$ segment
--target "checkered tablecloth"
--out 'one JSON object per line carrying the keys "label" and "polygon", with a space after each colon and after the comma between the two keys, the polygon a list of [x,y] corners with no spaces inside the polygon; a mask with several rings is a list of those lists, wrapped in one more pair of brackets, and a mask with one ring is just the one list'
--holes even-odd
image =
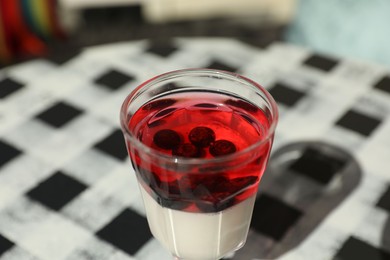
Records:
{"label": "checkered tablecloth", "polygon": [[[242,260],[253,259],[390,259],[390,69],[377,65],[355,60],[326,56],[279,42],[262,50],[231,39],[206,38],[178,39],[161,44],[145,41],[127,42],[88,48],[61,64],[45,59],[31,61],[0,70],[0,259],[27,260],[107,260],[140,260],[171,259],[169,253],[151,236],[133,171],[127,155],[119,125],[119,108],[126,95],[137,85],[155,75],[171,70],[194,67],[208,67],[238,72],[264,85],[278,101],[280,112],[280,118],[269,168],[261,183],[246,246],[229,258]],[[340,153],[329,153],[329,149],[320,145],[319,141],[336,147]],[[283,158],[283,150],[295,159]],[[297,157],[293,150],[298,148],[303,151]],[[282,164],[283,160],[294,160],[291,164]]]}

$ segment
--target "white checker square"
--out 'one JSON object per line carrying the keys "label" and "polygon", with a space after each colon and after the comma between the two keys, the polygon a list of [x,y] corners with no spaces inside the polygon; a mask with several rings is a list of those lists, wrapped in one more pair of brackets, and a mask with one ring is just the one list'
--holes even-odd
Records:
{"label": "white checker square", "polygon": [[70,93],[64,99],[71,104],[74,104],[79,107],[86,110],[92,110],[96,104],[98,104],[103,100],[109,95],[110,95],[110,91],[105,88],[99,87],[93,84],[87,83],[84,84]]}
{"label": "white checker square", "polygon": [[295,108],[291,113],[296,113],[298,118],[297,119],[305,118],[308,120],[307,124],[313,124],[331,127],[333,124],[347,108],[344,105],[340,106],[337,101],[325,98],[321,98],[316,94],[311,94],[310,92],[309,97],[302,98]]}
{"label": "white checker square", "polygon": [[19,117],[26,118],[33,115],[38,113],[41,110],[47,107],[55,101],[55,97],[50,93],[49,93],[44,90],[37,90],[29,86],[25,87],[5,100],[2,105],[1,112],[7,117]]}
{"label": "white checker square", "polygon": [[64,260],[92,260],[90,259],[97,260],[136,260],[132,257],[115,248],[111,245],[101,240],[96,237],[92,237],[88,239],[83,243],[79,244],[77,248],[70,254]]}
{"label": "white checker square", "polygon": [[133,171],[129,162],[125,162],[122,166],[117,168],[116,170],[105,177],[99,180],[99,182],[95,184],[94,189],[100,190],[102,192],[109,194],[124,205],[130,205],[134,200],[138,200],[140,196],[138,185],[134,171]]}
{"label": "white checker square", "polygon": [[322,138],[322,141],[332,144],[346,150],[346,151],[351,153],[354,154],[359,150],[364,143],[365,139],[359,134],[349,130],[339,127],[334,127],[326,131]]}
{"label": "white checker square", "polygon": [[54,165],[58,167],[62,165],[74,157],[80,154],[84,150],[88,148],[89,142],[88,140],[83,140],[77,139],[65,134],[60,131],[57,131],[54,136],[46,140],[42,143],[38,145],[33,147],[29,147],[28,152],[35,156],[39,158],[46,163]]}
{"label": "white checker square", "polygon": [[12,129],[25,120],[24,116],[21,115],[13,111],[11,111],[7,108],[8,109],[2,109],[6,107],[7,106],[2,106],[1,102],[0,105],[0,126],[1,124],[0,133],[1,135],[10,131],[10,129]]}
{"label": "white checker square", "polygon": [[302,63],[304,59],[308,57],[309,54],[307,50],[296,47],[291,45],[287,45],[276,43],[269,46],[265,52],[267,59],[271,61],[274,65],[284,69],[292,69],[296,67]]}
{"label": "white checker square", "polygon": [[252,61],[257,54],[260,53],[259,49],[251,49],[244,44],[236,41],[230,41],[225,44],[218,44],[212,49],[207,51],[208,54],[216,60],[222,62],[227,65],[237,68],[244,66]]}
{"label": "white checker square", "polygon": [[389,218],[388,212],[386,212],[379,208],[372,208],[372,212],[371,212],[362,220],[362,224],[357,228],[353,234],[355,236],[361,240],[366,242],[371,245],[377,248],[381,248],[382,244],[382,239],[383,235],[382,233],[385,229],[386,224]]}
{"label": "white checker square", "polygon": [[389,165],[390,151],[389,147],[385,144],[380,144],[376,143],[367,143],[357,154],[357,160],[360,161],[362,168],[368,171],[374,175],[378,175],[382,178],[386,180],[390,181]]}
{"label": "white checker square", "polygon": [[84,57],[85,54],[82,54],[82,58],[69,61],[67,64],[63,65],[64,68],[70,71],[76,75],[80,79],[77,85],[80,86],[85,85],[92,81],[101,74],[105,72],[108,68],[109,63],[111,58],[103,60],[95,57]]}
{"label": "white checker square", "polygon": [[352,81],[348,79],[344,78],[337,77],[330,73],[323,82],[324,84],[329,86],[330,85],[337,86],[338,89],[344,93],[344,96],[360,97],[369,91],[371,91],[372,86],[364,84],[360,82]]}
{"label": "white checker square", "polygon": [[290,140],[307,140],[316,139],[320,138],[323,134],[329,127],[329,121],[323,120],[321,122],[321,118],[313,116],[310,114],[308,115],[294,112],[286,113],[285,116],[279,122],[277,128],[278,133],[280,133],[286,138]]}
{"label": "white checker square", "polygon": [[185,47],[182,48],[169,56],[169,61],[171,64],[175,64],[175,70],[179,69],[194,68],[200,68],[204,67],[204,65],[208,63],[209,59],[203,52],[195,53],[185,49]]}
{"label": "white checker square", "polygon": [[21,193],[17,190],[12,187],[10,187],[5,183],[1,183],[0,186],[0,210],[1,210],[13,202]]}
{"label": "white checker square", "polygon": [[157,260],[155,259],[164,260],[171,260],[172,256],[167,249],[162,246],[156,239],[151,239],[136,253],[135,257],[140,260]]}
{"label": "white checker square", "polygon": [[369,64],[365,61],[362,61],[350,59],[345,59],[336,67],[332,73],[334,77],[346,79],[352,83],[354,82],[360,84],[369,86],[372,85],[387,72],[387,68],[373,64]]}
{"label": "white checker square", "polygon": [[122,42],[106,44],[84,48],[83,57],[87,59],[91,57],[92,58],[111,59],[115,58],[122,59],[125,57],[137,54],[143,51],[147,44],[147,40],[141,40],[137,41],[127,42]]}
{"label": "white checker square", "polygon": [[45,76],[42,80],[38,80],[33,82],[29,86],[37,91],[38,90],[43,91],[50,94],[58,99],[62,98],[81,86],[86,82],[83,75],[81,75],[73,71],[69,70],[64,67],[60,67],[62,69],[55,72]]}
{"label": "white checker square", "polygon": [[43,260],[61,259],[74,249],[78,245],[91,235],[90,233],[71,222],[59,216],[40,205],[24,198],[20,198],[11,205],[0,212],[0,232],[14,241],[18,241],[18,244],[29,252]]}
{"label": "white checker square", "polygon": [[176,41],[182,46],[186,45],[185,46],[190,48],[193,50],[198,49],[196,50],[201,50],[206,51],[209,49],[214,48],[219,45],[219,43],[224,40],[221,38],[216,37],[209,39],[211,38],[204,38],[200,37],[195,40],[194,40],[190,38],[178,38]]}
{"label": "white checker square", "polygon": [[20,194],[30,189],[36,185],[41,181],[54,172],[54,168],[49,164],[42,161],[26,154],[22,154],[19,158],[15,159],[8,164],[4,166],[1,171],[0,178],[0,187],[5,190],[10,189]]}
{"label": "white checker square", "polygon": [[279,105],[278,106],[278,110],[279,116],[278,114],[279,118],[278,117],[279,121],[277,128],[281,127],[280,126],[280,122],[284,121],[287,116],[288,118],[289,113],[292,113],[289,111],[291,111],[288,107],[283,105],[283,104]]}
{"label": "white checker square", "polygon": [[75,199],[68,203],[61,211],[65,215],[76,222],[85,227],[89,230],[96,231],[98,230],[109,222],[117,215],[122,211],[124,207],[122,203],[119,202],[111,196],[104,191],[93,187],[87,190]]}
{"label": "white checker square", "polygon": [[131,68],[138,68],[138,70],[136,70],[141,72],[141,70],[145,71],[143,73],[139,73],[140,75],[144,74],[148,77],[146,78],[151,78],[157,75],[168,71],[172,69],[166,67],[169,66],[169,61],[153,54],[145,52],[146,53],[140,53],[140,54],[129,57],[128,56],[127,65],[128,63]]}
{"label": "white checker square", "polygon": [[20,245],[27,249],[32,253],[43,259],[51,260],[52,259],[61,259],[71,252],[81,243],[91,236],[89,232],[69,221],[56,215],[52,215],[45,218],[45,222],[39,225],[39,230],[31,234],[24,239],[20,240]]}
{"label": "white checker square", "polygon": [[0,257],[5,260],[41,260],[22,248],[18,246],[15,246],[8,250],[3,254]]}
{"label": "white checker square", "polygon": [[[316,86],[323,82],[327,80],[327,78],[331,77],[332,74],[326,73],[328,74],[324,74],[323,71],[306,66],[302,65],[301,65],[297,67],[293,67],[289,70],[295,75],[293,76],[297,76],[300,78],[304,78],[306,84],[309,83],[308,85],[314,84]],[[293,82],[297,79],[292,78],[291,79]]]}
{"label": "white checker square", "polygon": [[324,75],[321,75],[317,73],[308,72],[304,67],[299,67],[289,70],[287,70],[279,75],[278,76],[278,81],[287,85],[293,87],[293,88],[303,92],[307,92],[314,88],[316,88],[320,83],[324,77]]}
{"label": "white checker square", "polygon": [[120,92],[117,92],[98,104],[94,110],[90,111],[90,112],[98,117],[103,118],[109,122],[110,123],[116,126],[120,126],[119,115],[122,104],[128,93],[126,95]]}
{"label": "white checker square", "polygon": [[[370,171],[362,165],[360,165],[362,169],[364,174],[362,176],[359,192],[356,195],[356,200],[357,200],[364,204],[373,206],[376,205],[383,193],[387,190],[388,186],[388,180],[385,178]],[[357,158],[358,162],[361,162],[358,160]]]}
{"label": "white checker square", "polygon": [[283,57],[287,60],[291,59],[291,61],[295,63],[299,63],[309,56],[309,51],[305,48],[299,46],[288,44],[281,42],[273,42],[266,50],[266,52],[270,54],[272,56],[279,57]]}
{"label": "white checker square", "polygon": [[362,112],[362,113],[375,118],[380,119],[388,117],[390,114],[390,95],[385,95],[382,93],[378,91],[371,91],[366,94],[367,95],[362,95],[357,101],[354,107],[356,110]]}
{"label": "white checker square", "polygon": [[242,68],[242,74],[247,77],[256,82],[265,88],[268,89],[275,83],[279,76],[285,73],[285,71],[273,65],[270,65],[268,60],[264,59],[264,55],[259,54],[246,66]]}
{"label": "white checker square", "polygon": [[[344,201],[337,209],[333,210],[324,222],[324,227],[330,227],[334,228],[340,232],[350,235],[358,228],[360,228],[361,223],[370,211],[373,205],[368,205],[356,199],[356,194],[362,191],[359,186],[356,191],[347,198]],[[323,229],[326,230],[326,228]]]}
{"label": "white checker square", "polygon": [[59,70],[59,67],[49,61],[42,59],[35,59],[30,61],[29,61],[13,66],[8,70],[8,74],[13,76],[16,79],[26,82],[30,82],[38,80],[40,80],[45,77],[49,74],[54,72],[55,71]]}
{"label": "white checker square", "polygon": [[335,102],[339,108],[339,109],[344,108],[350,108],[362,94],[366,92],[365,88],[356,87],[356,89],[352,88],[343,87],[344,82],[335,82],[331,80],[326,79],[321,81],[321,84],[311,90],[311,95],[314,95],[321,99],[324,99]]}
{"label": "white checker square", "polygon": [[202,50],[197,49],[199,48],[194,48],[191,46],[186,45],[172,57],[170,57],[170,60],[171,64],[176,64],[176,69],[193,68],[200,68],[205,66],[210,62],[210,58],[208,54],[207,54]]}
{"label": "white checker square", "polygon": [[111,132],[113,128],[104,120],[100,118],[95,117],[94,115],[88,114],[83,114],[70,122],[61,129],[61,132],[68,136],[80,141],[84,145],[91,145],[95,143],[103,138]]}
{"label": "white checker square", "polygon": [[370,141],[371,145],[377,145],[375,144],[382,145],[388,147],[390,147],[390,134],[389,136],[390,130],[390,113],[389,115],[386,119],[385,117],[384,120],[381,124],[375,131],[375,135],[372,137]]}
{"label": "white checker square", "polygon": [[4,134],[4,137],[11,142],[21,148],[29,151],[30,147],[34,147],[40,144],[46,140],[51,138],[54,134],[56,132],[53,128],[46,124],[38,120],[32,119],[21,123]]}
{"label": "white checker square", "polygon": [[[156,57],[151,57],[153,58],[146,57],[142,54],[137,54],[127,57],[123,57],[119,60],[117,60],[113,66],[105,68],[107,69],[115,67],[119,70],[129,74],[129,75],[134,77],[134,80],[127,84],[134,86],[137,86],[142,82],[155,76],[160,73],[157,66],[153,66],[153,61]],[[166,67],[167,62],[160,60],[159,63],[163,63]],[[149,61],[150,58],[152,61]]]}
{"label": "white checker square", "polygon": [[119,164],[117,160],[111,157],[104,154],[96,149],[89,149],[84,152],[76,156],[71,160],[63,167],[65,172],[69,175],[74,177],[82,182],[87,184],[92,185],[101,178],[112,172]]}

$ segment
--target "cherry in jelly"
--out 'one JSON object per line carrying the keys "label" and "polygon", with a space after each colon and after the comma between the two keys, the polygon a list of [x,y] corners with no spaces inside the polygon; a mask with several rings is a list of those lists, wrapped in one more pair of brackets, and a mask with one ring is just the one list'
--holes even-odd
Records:
{"label": "cherry in jelly", "polygon": [[196,127],[191,130],[188,137],[189,137],[190,142],[194,145],[200,147],[208,147],[211,143],[215,141],[215,135],[214,131],[210,128],[209,127],[205,127],[199,126],[201,127]]}
{"label": "cherry in jelly", "polygon": [[159,131],[155,134],[153,138],[153,142],[160,148],[168,150],[179,146],[181,142],[181,139],[179,134],[175,131],[168,129],[164,129]]}
{"label": "cherry in jelly", "polygon": [[173,149],[172,150],[172,155],[189,158],[198,158],[202,157],[203,151],[202,149],[190,143],[184,143]]}
{"label": "cherry in jelly", "polygon": [[216,157],[219,156],[231,154],[235,152],[236,152],[236,146],[231,141],[225,140],[217,140],[210,146],[209,150],[210,154],[211,154]]}

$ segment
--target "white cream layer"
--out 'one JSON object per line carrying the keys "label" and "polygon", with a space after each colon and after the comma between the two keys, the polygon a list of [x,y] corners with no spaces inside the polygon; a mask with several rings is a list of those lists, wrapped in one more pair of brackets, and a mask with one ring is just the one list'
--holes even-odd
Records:
{"label": "white cream layer", "polygon": [[232,207],[216,213],[193,213],[161,207],[140,184],[140,188],[144,201],[148,222],[152,233],[157,240],[172,253],[181,258],[188,260],[213,260],[221,258],[228,253],[242,247],[246,239],[250,223],[255,199],[255,195],[249,198]]}

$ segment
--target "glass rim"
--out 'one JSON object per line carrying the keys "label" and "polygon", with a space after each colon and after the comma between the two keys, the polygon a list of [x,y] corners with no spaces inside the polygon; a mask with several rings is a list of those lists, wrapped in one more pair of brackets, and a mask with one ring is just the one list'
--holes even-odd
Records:
{"label": "glass rim", "polygon": [[[200,68],[192,68],[188,69],[183,69],[166,72],[153,77],[139,85],[130,92],[123,102],[120,111],[120,124],[125,137],[126,141],[130,141],[132,145],[136,147],[145,153],[177,164],[182,164],[193,165],[205,163],[221,163],[233,160],[239,156],[241,156],[251,152],[267,143],[274,134],[278,120],[279,115],[277,106],[275,100],[266,89],[256,82],[248,78],[237,73],[214,69]],[[272,120],[265,137],[243,149],[234,153],[213,158],[188,158],[166,154],[146,145],[136,138],[129,128],[127,120],[127,112],[128,106],[131,101],[137,94],[140,90],[159,82],[180,76],[188,76],[191,75],[221,75],[226,76],[233,80],[237,80],[238,79],[255,87],[261,91],[265,96],[265,101],[269,104],[272,116]]]}

